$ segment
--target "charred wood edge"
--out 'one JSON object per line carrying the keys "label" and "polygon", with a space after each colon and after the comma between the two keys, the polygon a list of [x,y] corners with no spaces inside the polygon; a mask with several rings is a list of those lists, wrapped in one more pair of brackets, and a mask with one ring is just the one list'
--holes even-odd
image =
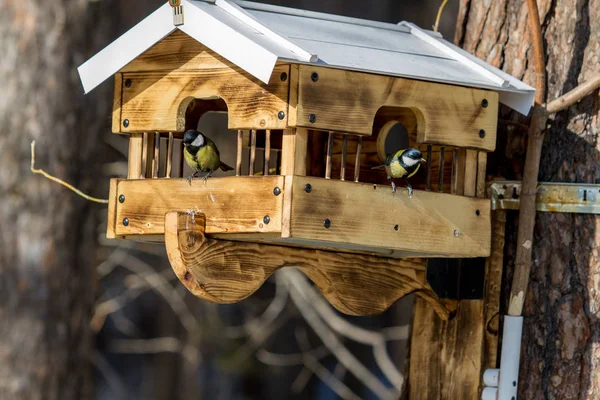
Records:
{"label": "charred wood edge", "polygon": [[[239,302],[256,291],[273,272],[284,267],[297,267],[313,281],[331,304],[341,312],[353,315],[371,315],[383,312],[401,297],[413,293],[425,300],[442,320],[447,320],[451,313],[446,302],[440,300],[426,283],[424,277],[424,262],[401,259],[396,259],[267,244],[239,242],[209,238],[205,234],[205,214],[191,214],[179,212],[170,212],[165,215],[165,244],[169,260],[176,275],[188,290],[196,296],[205,300],[222,304]],[[344,277],[343,270],[350,264],[354,264],[352,271],[354,279],[350,282]],[[380,279],[383,271],[394,274],[394,283],[387,279],[385,286]],[[415,271],[415,275],[403,273],[411,269]],[[358,260],[363,264],[364,268],[357,267]],[[370,293],[377,297],[364,298]],[[417,278],[419,274],[423,275],[422,279]]]}

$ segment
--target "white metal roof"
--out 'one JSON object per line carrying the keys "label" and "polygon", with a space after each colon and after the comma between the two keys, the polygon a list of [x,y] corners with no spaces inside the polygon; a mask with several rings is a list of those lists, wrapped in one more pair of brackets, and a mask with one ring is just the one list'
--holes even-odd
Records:
{"label": "white metal roof", "polygon": [[262,81],[267,83],[277,60],[310,64],[473,87],[497,90],[502,103],[524,114],[528,113],[533,101],[535,89],[464,51],[442,38],[440,34],[421,29],[410,23],[392,24],[236,0],[180,0],[184,10],[184,24],[177,27],[173,25],[172,10],[168,2],[78,68],[86,94],[173,31],[179,29]]}

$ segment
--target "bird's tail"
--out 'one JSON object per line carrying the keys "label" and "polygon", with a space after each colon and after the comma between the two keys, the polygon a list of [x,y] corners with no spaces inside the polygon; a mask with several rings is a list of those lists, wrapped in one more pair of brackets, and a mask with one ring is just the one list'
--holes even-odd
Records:
{"label": "bird's tail", "polygon": [[382,169],[386,167],[386,165],[384,164],[380,165],[370,168],[373,170],[378,169]]}
{"label": "bird's tail", "polygon": [[233,170],[233,168],[222,162],[221,161],[220,168],[223,171],[229,171]]}

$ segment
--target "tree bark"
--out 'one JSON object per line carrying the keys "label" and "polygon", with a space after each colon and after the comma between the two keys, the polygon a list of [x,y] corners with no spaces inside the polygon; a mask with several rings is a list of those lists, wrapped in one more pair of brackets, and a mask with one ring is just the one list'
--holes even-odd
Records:
{"label": "tree bark", "polygon": [[0,339],[0,399],[83,399],[92,397],[92,388],[89,364],[92,341],[89,322],[94,302],[96,234],[98,221],[95,217],[104,207],[87,202],[65,188],[30,172],[30,141],[37,140],[36,165],[95,196],[106,197],[109,182],[100,174],[101,153],[107,149],[100,143],[100,133],[109,132],[113,82],[106,83],[84,98],[76,67],[116,37],[117,15],[119,4],[114,0],[97,2],[56,0],[25,0],[21,1],[0,1],[0,149]]}
{"label": "tree bark", "polygon": [[[595,399],[600,389],[600,323],[598,319],[600,308],[599,276],[600,268],[599,248],[600,244],[600,218],[590,215],[538,213],[534,237],[533,262],[524,310],[525,322],[521,353],[521,365],[519,383],[519,399]],[[600,0],[540,0],[538,4],[544,39],[547,77],[547,101],[552,100],[600,72]],[[531,40],[527,25],[527,6],[524,0],[500,0],[489,2],[461,0],[455,42],[470,52],[533,86],[535,81]],[[600,180],[600,157],[598,151],[598,134],[600,130],[599,95],[598,90],[565,111],[555,115],[545,136],[539,177],[540,181],[596,183]],[[490,164],[491,173],[511,179],[521,179],[524,142],[520,133],[515,131],[516,124],[505,126],[500,124],[498,154],[512,158],[511,163],[499,156],[497,165]],[[516,214],[510,214],[507,229],[506,282],[511,282],[516,242]],[[504,109],[500,119],[523,123],[525,119]]]}

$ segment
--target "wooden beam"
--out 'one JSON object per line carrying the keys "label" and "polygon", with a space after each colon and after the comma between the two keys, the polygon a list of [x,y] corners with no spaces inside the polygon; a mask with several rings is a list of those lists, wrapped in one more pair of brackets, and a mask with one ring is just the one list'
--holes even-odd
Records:
{"label": "wooden beam", "polygon": [[[116,234],[120,236],[131,235],[164,235],[164,214],[170,211],[193,212],[201,211],[208,216],[207,233],[281,233],[282,196],[276,196],[273,192],[275,187],[283,187],[284,179],[280,176],[270,176],[268,177],[211,177],[204,183],[199,180],[193,180],[191,186],[183,179],[131,180],[117,180],[118,193],[125,195],[125,201],[116,205]],[[265,223],[263,218],[269,215],[269,224]],[[127,225],[122,224],[125,218],[129,219]]]}
{"label": "wooden beam", "polygon": [[186,213],[168,212],[165,217],[165,244],[171,265],[176,275],[191,293],[205,300],[218,303],[232,303],[240,301],[255,292],[274,271],[285,266],[294,265],[307,275],[316,285],[332,305],[342,312],[353,315],[369,315],[381,313],[398,299],[412,292],[426,301],[430,309],[435,310],[441,318],[447,318],[449,311],[437,298],[426,283],[424,277],[424,263],[422,259],[402,260],[316,250],[311,251],[290,247],[216,240],[205,236],[205,218],[201,213],[192,217]]}
{"label": "wooden beam", "polygon": [[281,175],[306,175],[306,161],[308,138],[308,129],[298,128],[300,129],[286,129],[283,134],[281,167]]}
{"label": "wooden beam", "polygon": [[[490,217],[490,204],[488,200],[454,196],[447,194],[415,190],[413,198],[409,198],[406,189],[401,188],[393,195],[389,187],[311,177],[294,177],[290,229],[290,238],[312,240],[326,243],[370,246],[374,248],[415,252],[453,257],[489,257],[491,236]],[[418,220],[418,229],[412,229],[410,234],[406,234],[408,227],[413,227]],[[303,189],[309,183],[313,189],[308,193]],[[330,221],[330,228],[324,226],[325,219]]]}
{"label": "wooden beam", "polygon": [[115,211],[116,205],[118,201],[117,184],[117,179],[111,178],[109,186],[109,196],[108,211],[107,226],[106,235],[107,239],[113,239],[117,237],[115,230],[116,222],[116,215]]}
{"label": "wooden beam", "polygon": [[[408,108],[415,113],[418,124],[418,142],[423,143],[461,147],[491,151],[495,150],[498,103],[498,94],[492,91],[393,77],[307,65],[299,65],[298,125],[314,129],[330,130],[367,135],[373,135],[373,122],[378,111],[384,106]],[[311,75],[316,72],[320,77],[316,82],[311,79]],[[488,107],[481,106],[483,99],[487,100]],[[486,135],[479,135],[480,130],[484,130]]]}
{"label": "wooden beam", "polygon": [[130,135],[129,143],[128,158],[128,179],[139,179],[143,177],[142,170],[142,166],[143,152],[143,135],[138,133],[134,133]]}

